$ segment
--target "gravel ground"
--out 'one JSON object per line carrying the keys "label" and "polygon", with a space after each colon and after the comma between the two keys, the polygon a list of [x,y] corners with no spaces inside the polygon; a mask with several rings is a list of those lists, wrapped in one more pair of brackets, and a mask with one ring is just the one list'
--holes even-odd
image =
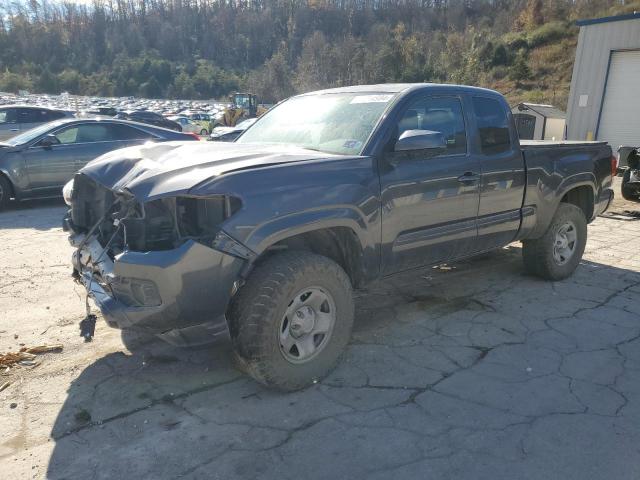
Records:
{"label": "gravel ground", "polygon": [[192,350],[173,348],[150,338],[122,335],[99,321],[94,342],[85,344],[78,335],[77,323],[84,315],[84,291],[70,280],[70,248],[59,225],[65,208],[60,201],[23,204],[0,214],[0,352],[46,343],[63,343],[63,352],[39,355],[37,367],[18,367],[0,378],[12,384],[0,393],[0,478],[83,478],[358,479],[416,478],[533,479],[640,479],[640,215],[640,206],[616,201],[609,214],[592,223],[584,261],[570,280],[548,283],[523,275],[518,244],[445,269],[426,269],[373,285],[358,295],[355,332],[343,363],[328,379],[305,391],[287,395],[269,392],[232,369],[228,345]]}

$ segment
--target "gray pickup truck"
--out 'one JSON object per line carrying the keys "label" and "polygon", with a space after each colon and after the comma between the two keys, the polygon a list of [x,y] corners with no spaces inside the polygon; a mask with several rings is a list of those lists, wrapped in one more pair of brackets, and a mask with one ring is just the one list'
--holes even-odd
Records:
{"label": "gray pickup truck", "polygon": [[299,389],[321,378],[335,365],[349,340],[354,316],[352,290],[376,279],[414,268],[460,259],[522,241],[525,270],[543,278],[560,281],[573,273],[581,259],[587,239],[587,224],[607,208],[613,197],[611,182],[617,164],[607,143],[519,143],[508,104],[499,93],[481,88],[427,84],[403,84],[348,87],[304,94],[282,102],[257,121],[234,144],[170,143],[124,149],[102,156],[82,169],[67,189],[70,211],[63,223],[76,250],[72,260],[76,276],[83,281],[110,327],[148,331],[174,344],[190,345],[230,336],[240,366],[261,383],[285,390]]}

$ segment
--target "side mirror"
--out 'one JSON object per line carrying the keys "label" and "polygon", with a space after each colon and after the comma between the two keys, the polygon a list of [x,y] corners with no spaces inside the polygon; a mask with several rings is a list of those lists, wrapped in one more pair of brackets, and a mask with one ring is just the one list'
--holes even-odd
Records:
{"label": "side mirror", "polygon": [[38,146],[42,147],[46,149],[50,149],[53,145],[56,145],[60,143],[56,136],[52,134],[48,134],[38,142]]}
{"label": "side mirror", "polygon": [[425,130],[406,130],[400,137],[396,143],[394,150],[398,151],[431,150],[437,153],[446,149],[447,143],[444,135],[440,132]]}

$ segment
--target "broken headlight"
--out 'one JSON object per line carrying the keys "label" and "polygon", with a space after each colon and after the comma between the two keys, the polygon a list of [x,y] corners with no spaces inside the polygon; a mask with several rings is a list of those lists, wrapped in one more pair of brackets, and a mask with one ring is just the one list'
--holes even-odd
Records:
{"label": "broken headlight", "polygon": [[215,248],[214,241],[219,234],[221,224],[238,210],[241,205],[239,200],[233,197],[219,195],[210,197],[174,197],[155,200],[145,203],[141,217],[123,219],[126,233],[126,243],[128,248],[135,251],[167,250],[175,248],[186,240],[191,239]]}
{"label": "broken headlight", "polygon": [[176,212],[178,228],[181,236],[207,242],[211,240],[216,236],[220,229],[221,224],[239,210],[241,204],[237,198],[228,196],[215,196],[206,198],[194,197],[178,197],[176,200]]}

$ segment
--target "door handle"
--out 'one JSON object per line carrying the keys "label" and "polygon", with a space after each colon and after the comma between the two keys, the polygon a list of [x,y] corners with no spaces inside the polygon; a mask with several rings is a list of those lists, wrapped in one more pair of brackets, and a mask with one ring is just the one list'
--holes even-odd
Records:
{"label": "door handle", "polygon": [[10,129],[11,132],[17,132],[20,130],[17,128],[13,128],[15,129]]}
{"label": "door handle", "polygon": [[480,179],[480,175],[473,173],[475,172],[465,172],[462,176],[458,177],[458,181],[461,183],[470,185],[473,184],[478,183]]}

